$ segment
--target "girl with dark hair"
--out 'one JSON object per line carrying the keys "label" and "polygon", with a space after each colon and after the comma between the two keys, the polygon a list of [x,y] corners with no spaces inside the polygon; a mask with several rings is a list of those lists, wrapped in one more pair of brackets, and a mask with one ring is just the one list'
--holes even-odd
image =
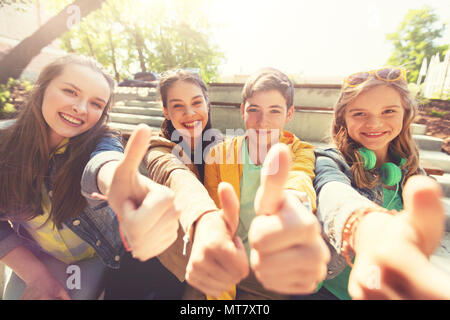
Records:
{"label": "girl with dark hair", "polygon": [[185,273],[192,242],[193,228],[197,220],[206,213],[219,211],[203,185],[204,171],[204,157],[210,148],[218,142],[222,141],[222,136],[219,130],[212,129],[210,117],[210,107],[206,86],[199,75],[181,70],[173,70],[162,75],[159,85],[163,111],[165,119],[161,127],[161,135],[151,137],[149,150],[143,160],[148,170],[148,177],[154,181],[170,188],[175,193],[175,202],[182,210],[178,238],[170,248],[155,258],[142,263],[135,259],[130,254],[124,257],[121,270],[110,272],[108,276],[108,288],[105,295],[105,299],[181,299],[185,291]]}

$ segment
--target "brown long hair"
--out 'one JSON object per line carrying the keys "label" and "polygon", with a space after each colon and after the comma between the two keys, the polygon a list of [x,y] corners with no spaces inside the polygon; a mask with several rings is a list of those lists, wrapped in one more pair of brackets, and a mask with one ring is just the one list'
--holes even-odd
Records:
{"label": "brown long hair", "polygon": [[389,154],[395,157],[401,157],[406,159],[406,163],[401,168],[406,170],[406,176],[404,181],[411,176],[418,173],[419,165],[419,157],[417,147],[412,137],[412,133],[411,124],[416,116],[416,112],[417,107],[415,102],[412,98],[405,82],[401,81],[388,82],[380,80],[375,77],[371,77],[357,87],[347,87],[342,89],[339,99],[334,108],[334,115],[331,132],[335,146],[339,149],[346,161],[350,166],[356,185],[360,188],[372,188],[381,181],[379,175],[375,174],[374,170],[367,171],[363,167],[363,163],[361,155],[357,151],[362,145],[355,141],[349,136],[345,121],[345,113],[346,107],[362,93],[381,85],[391,87],[399,93],[404,111],[403,125],[400,134],[390,142],[388,149]]}
{"label": "brown long hair", "polygon": [[88,67],[102,74],[110,86],[110,97],[98,122],[90,130],[70,139],[64,155],[66,161],[56,170],[53,186],[52,206],[49,218],[59,227],[66,219],[78,216],[86,206],[86,199],[81,195],[80,186],[81,177],[91,153],[102,136],[115,134],[106,125],[109,110],[113,102],[114,81],[95,60],[83,56],[69,55],[57,59],[42,70],[21,112],[13,125],[0,131],[0,218],[15,221],[23,221],[32,219],[42,213],[41,204],[41,196],[42,186],[52,160],[49,156],[48,125],[45,121],[42,114],[42,104],[45,91],[52,80],[61,74],[67,65],[74,64]]}

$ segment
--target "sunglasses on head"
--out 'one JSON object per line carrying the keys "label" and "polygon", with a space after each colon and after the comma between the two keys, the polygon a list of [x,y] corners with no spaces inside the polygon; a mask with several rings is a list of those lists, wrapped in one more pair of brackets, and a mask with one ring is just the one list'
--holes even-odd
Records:
{"label": "sunglasses on head", "polygon": [[373,75],[377,79],[388,82],[402,81],[407,83],[406,76],[406,70],[401,68],[395,67],[385,67],[378,69],[365,72],[361,72],[355,73],[345,78],[344,82],[343,87],[355,87],[363,83]]}

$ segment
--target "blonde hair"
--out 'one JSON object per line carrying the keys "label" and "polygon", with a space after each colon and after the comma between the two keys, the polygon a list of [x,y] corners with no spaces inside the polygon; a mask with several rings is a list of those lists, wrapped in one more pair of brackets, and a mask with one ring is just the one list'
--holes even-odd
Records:
{"label": "blonde hair", "polygon": [[357,151],[362,145],[354,140],[349,136],[345,121],[345,113],[346,107],[356,99],[359,95],[372,89],[378,86],[387,86],[399,93],[404,111],[403,124],[402,129],[398,136],[390,142],[388,149],[389,154],[406,159],[406,163],[400,167],[406,170],[405,180],[419,171],[419,159],[418,150],[415,142],[412,137],[412,130],[411,125],[416,115],[417,106],[408,89],[407,84],[403,81],[395,81],[391,82],[380,80],[373,76],[371,76],[363,83],[355,87],[344,87],[334,108],[334,115],[331,132],[334,144],[344,157],[346,161],[350,166],[356,185],[360,188],[372,188],[381,181],[380,177],[375,174],[374,170],[364,170],[363,163],[361,155]]}

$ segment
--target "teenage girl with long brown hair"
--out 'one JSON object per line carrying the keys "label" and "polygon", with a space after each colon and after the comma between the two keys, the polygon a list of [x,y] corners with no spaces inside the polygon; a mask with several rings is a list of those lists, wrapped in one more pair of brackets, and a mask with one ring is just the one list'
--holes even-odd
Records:
{"label": "teenage girl with long brown hair", "polygon": [[[114,81],[93,59],[72,55],[59,58],[42,70],[20,115],[13,125],[0,131],[0,261],[8,266],[9,273],[3,299],[96,299],[102,290],[102,277],[105,266],[118,269],[124,248],[122,241],[124,238],[136,256],[145,259],[162,251],[175,240],[178,226],[178,211],[174,209],[172,192],[136,172],[140,160],[135,158],[141,149],[145,153],[150,136],[147,128],[139,128],[124,152],[119,136],[106,125],[109,110],[113,102]],[[151,246],[135,240],[135,233],[153,235]],[[141,221],[136,221],[135,211],[142,209],[149,210],[145,205],[156,209],[152,216],[140,214]],[[108,205],[104,198],[94,197],[94,192],[108,197],[115,213]],[[155,198],[152,194],[165,195],[164,199]],[[141,219],[156,220],[146,224]],[[121,229],[118,224],[118,216],[121,221]]]}

